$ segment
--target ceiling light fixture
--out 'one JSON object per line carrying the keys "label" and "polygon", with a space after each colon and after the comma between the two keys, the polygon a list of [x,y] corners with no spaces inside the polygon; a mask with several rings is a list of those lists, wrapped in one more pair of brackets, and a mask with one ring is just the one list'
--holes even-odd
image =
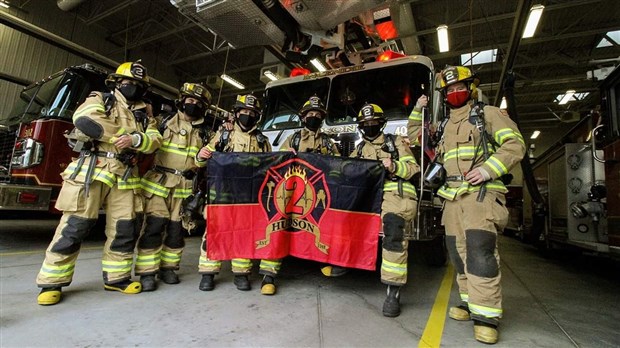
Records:
{"label": "ceiling light fixture", "polygon": [[441,25],[436,29],[437,33],[439,45],[439,51],[442,52],[448,52],[449,50],[448,28],[448,26],[446,25]]}
{"label": "ceiling light fixture", "polygon": [[263,74],[265,76],[271,80],[271,81],[275,81],[279,79],[278,75],[269,70],[265,70]]}
{"label": "ceiling light fixture", "polygon": [[576,91],[574,90],[567,90],[566,93],[559,102],[558,104],[561,105],[563,105],[569,102],[572,98]]}
{"label": "ceiling light fixture", "polygon": [[220,77],[225,81],[239,89],[245,89],[245,86],[241,83],[233,78],[225,74],[222,74]]}
{"label": "ceiling light fixture", "polygon": [[316,58],[315,58],[310,61],[310,62],[319,72],[323,72],[328,70],[326,68],[323,64],[320,59]]}
{"label": "ceiling light fixture", "polygon": [[541,4],[537,4],[532,6],[529,13],[526,26],[523,32],[522,38],[529,38],[533,37],[537,27],[542,15],[542,13],[545,7]]}
{"label": "ceiling light fixture", "polygon": [[4,1],[0,1],[0,7],[7,8],[7,10],[10,6],[10,4]]}
{"label": "ceiling light fixture", "polygon": [[505,97],[502,97],[502,100],[499,107],[501,109],[507,109],[507,102]]}
{"label": "ceiling light fixture", "polygon": [[532,134],[530,138],[531,139],[535,139],[539,136],[541,132],[539,130],[535,130]]}

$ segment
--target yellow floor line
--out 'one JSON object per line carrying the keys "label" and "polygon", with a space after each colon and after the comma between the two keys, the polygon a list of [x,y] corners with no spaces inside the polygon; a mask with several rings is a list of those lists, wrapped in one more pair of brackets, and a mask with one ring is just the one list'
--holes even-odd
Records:
{"label": "yellow floor line", "polygon": [[418,345],[419,348],[425,348],[429,347],[433,348],[440,347],[446,316],[447,309],[454,276],[454,268],[449,264],[447,268],[438,292],[428,320],[422,336]]}
{"label": "yellow floor line", "polygon": [[[38,254],[45,253],[46,249],[41,249],[39,250],[24,251],[16,252],[12,252],[0,253],[0,257],[7,256],[25,255]],[[95,250],[102,249],[101,245],[98,247],[82,247],[81,250]]]}

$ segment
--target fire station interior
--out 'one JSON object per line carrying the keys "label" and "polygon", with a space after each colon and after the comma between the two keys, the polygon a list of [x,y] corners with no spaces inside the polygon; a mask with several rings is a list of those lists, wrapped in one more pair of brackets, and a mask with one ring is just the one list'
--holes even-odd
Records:
{"label": "fire station interior", "polygon": [[[381,314],[387,287],[380,282],[380,271],[351,269],[340,277],[324,277],[321,262],[285,257],[274,296],[261,296],[257,259],[250,277],[252,291],[235,290],[230,263],[225,263],[213,291],[199,291],[198,261],[205,222],[187,236],[176,285],[159,283],[158,290],[132,295],[104,291],[101,275],[105,220],[102,216],[82,245],[71,285],[63,288],[63,300],[54,306],[38,306],[36,277],[61,215],[52,208],[62,182],[59,175],[67,164],[59,159],[68,144],[61,135],[56,142],[37,132],[20,133],[26,123],[38,118],[52,120],[70,115],[59,98],[54,106],[31,96],[59,76],[79,76],[98,85],[121,63],[141,59],[151,79],[151,96],[159,111],[172,107],[183,82],[199,82],[210,88],[217,117],[225,117],[240,93],[263,97],[269,84],[299,73],[315,77],[345,74],[348,67],[370,64],[383,54],[386,60],[402,56],[429,57],[434,75],[448,65],[466,65],[479,77],[480,101],[504,110],[517,123],[528,149],[520,165],[513,167],[506,197],[510,217],[506,229],[498,236],[503,314],[500,320],[498,347],[620,347],[620,262],[620,4],[615,0],[363,0],[0,0],[0,347],[188,347],[198,346],[223,347],[472,347],[484,345],[474,339],[471,321],[450,320],[447,310],[460,302],[454,270],[447,256],[441,224],[441,200],[431,198],[423,226],[434,238],[416,238],[416,223],[411,227],[407,283],[400,291],[401,315],[391,319]],[[14,155],[41,141],[38,160],[46,167],[22,166],[28,159]],[[441,121],[443,108],[430,108],[432,123]],[[433,85],[428,94],[435,106],[443,103]],[[46,195],[8,189],[38,186]],[[89,95],[82,84],[70,95]],[[42,105],[34,112],[23,111],[34,103]],[[410,110],[419,96],[411,96]]]}

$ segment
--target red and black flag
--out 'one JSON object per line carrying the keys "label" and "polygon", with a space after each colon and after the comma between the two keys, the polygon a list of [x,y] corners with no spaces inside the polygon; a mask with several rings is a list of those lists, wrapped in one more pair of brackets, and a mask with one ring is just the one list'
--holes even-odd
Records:
{"label": "red and black flag", "polygon": [[289,255],[341,266],[371,270],[375,268],[378,238],[381,226],[380,215],[384,170],[380,162],[376,161],[326,156],[309,153],[275,152],[271,153],[215,153],[208,163],[207,174],[208,201],[206,209],[208,258],[214,260],[225,260],[233,258],[274,259]]}

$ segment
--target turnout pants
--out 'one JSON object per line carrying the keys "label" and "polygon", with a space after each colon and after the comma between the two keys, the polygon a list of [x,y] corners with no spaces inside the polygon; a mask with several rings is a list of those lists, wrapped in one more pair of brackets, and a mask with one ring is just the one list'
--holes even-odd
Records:
{"label": "turnout pants", "polygon": [[131,278],[134,250],[140,229],[142,214],[142,205],[141,196],[134,194],[132,189],[121,190],[116,186],[110,187],[99,181],[94,181],[90,186],[87,198],[84,193],[84,184],[65,179],[55,207],[64,213],[47,250],[45,259],[36,280],[39,287],[59,287],[69,285],[72,280],[76,261],[83,241],[97,221],[99,209],[103,207],[106,213],[106,224],[105,228],[106,240],[103,251],[102,267],[104,282],[108,284],[114,284]]}
{"label": "turnout pants", "polygon": [[383,196],[382,207],[382,213],[383,229],[384,235],[382,245],[381,280],[383,284],[401,286],[407,283],[408,244],[408,240],[404,239],[405,228],[413,219],[417,211],[417,205],[416,200],[412,197],[400,197],[396,191],[386,191]]}
{"label": "turnout pants", "polygon": [[149,275],[157,273],[160,268],[178,270],[185,244],[180,214],[181,210],[182,198],[174,198],[174,190],[171,190],[167,198],[155,195],[146,199],[145,207],[146,219],[145,224],[138,245],[138,255],[136,261],[135,273],[138,275]]}
{"label": "turnout pants", "polygon": [[468,304],[473,319],[482,321],[497,325],[499,319],[502,315],[502,305],[500,261],[497,245],[497,235],[506,225],[508,218],[504,194],[487,190],[483,203],[477,201],[477,192],[465,194],[452,201],[445,201],[442,223],[446,230],[446,244],[451,261],[457,272],[456,279],[459,289],[460,297],[463,302]]}

